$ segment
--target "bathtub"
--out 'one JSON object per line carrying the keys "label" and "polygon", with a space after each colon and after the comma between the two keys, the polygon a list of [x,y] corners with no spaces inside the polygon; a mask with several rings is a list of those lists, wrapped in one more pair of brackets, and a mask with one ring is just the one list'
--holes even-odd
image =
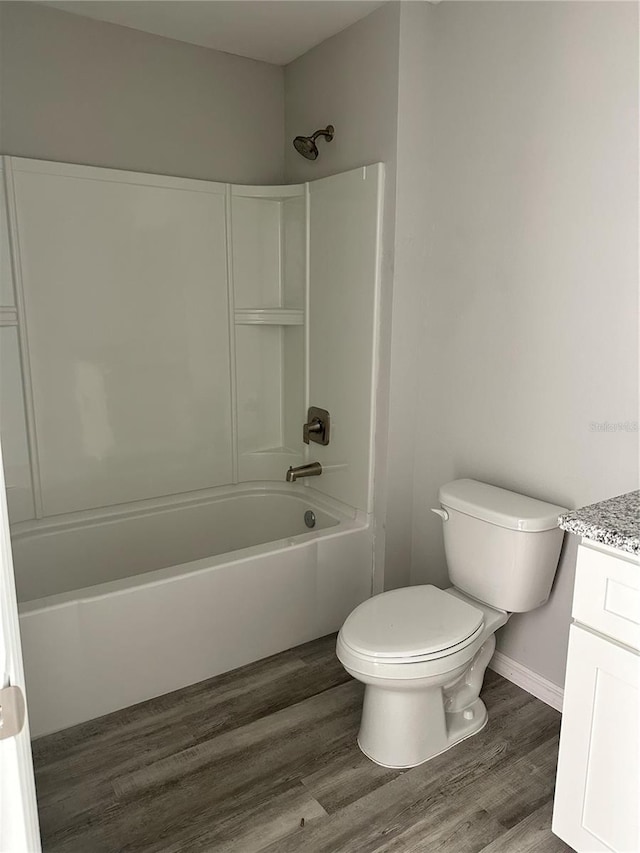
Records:
{"label": "bathtub", "polygon": [[[264,487],[243,485],[176,499],[139,502],[135,508],[85,512],[62,518],[16,524],[12,538],[32,736],[50,733],[180,688],[337,630],[350,611],[372,593],[372,532],[366,516],[327,499],[305,485],[270,484]],[[307,510],[314,512],[315,526],[311,529],[304,523]]]}

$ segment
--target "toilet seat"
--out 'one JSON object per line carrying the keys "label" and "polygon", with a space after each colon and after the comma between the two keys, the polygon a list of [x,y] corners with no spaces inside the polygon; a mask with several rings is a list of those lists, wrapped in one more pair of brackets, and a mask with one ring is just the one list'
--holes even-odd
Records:
{"label": "toilet seat", "polygon": [[420,663],[453,655],[471,645],[483,631],[484,617],[482,610],[432,585],[423,585],[394,590],[377,595],[358,606],[346,620],[340,632],[341,645],[348,650],[350,656],[360,660],[383,665]]}

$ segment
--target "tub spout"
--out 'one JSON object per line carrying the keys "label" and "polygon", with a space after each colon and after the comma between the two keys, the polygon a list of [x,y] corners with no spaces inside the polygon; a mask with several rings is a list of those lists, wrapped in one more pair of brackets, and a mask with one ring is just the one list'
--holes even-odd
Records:
{"label": "tub spout", "polygon": [[289,467],[289,468],[286,474],[286,482],[294,482],[300,478],[314,476],[319,476],[322,472],[322,467],[320,463],[316,462],[310,463],[295,467]]}

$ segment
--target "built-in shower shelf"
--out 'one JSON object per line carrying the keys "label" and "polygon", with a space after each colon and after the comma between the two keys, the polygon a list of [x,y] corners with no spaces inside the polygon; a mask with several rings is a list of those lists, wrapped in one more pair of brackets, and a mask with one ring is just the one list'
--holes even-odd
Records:
{"label": "built-in shower shelf", "polygon": [[5,306],[0,306],[0,327],[5,326],[18,326],[17,308],[13,307]]}
{"label": "built-in shower shelf", "polygon": [[301,456],[303,450],[291,448],[284,446],[275,446],[271,447],[263,448],[246,451],[243,455],[247,456],[272,454],[283,455],[290,455]]}
{"label": "built-in shower shelf", "polygon": [[238,325],[303,325],[304,321],[304,313],[302,309],[270,308],[263,308],[257,309],[245,308],[235,310],[235,323]]}

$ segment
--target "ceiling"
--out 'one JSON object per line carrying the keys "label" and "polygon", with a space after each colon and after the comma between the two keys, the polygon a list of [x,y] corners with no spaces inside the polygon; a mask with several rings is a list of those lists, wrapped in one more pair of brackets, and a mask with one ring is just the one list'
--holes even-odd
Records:
{"label": "ceiling", "polygon": [[287,64],[321,42],[369,14],[383,4],[384,0],[108,0],[71,0],[60,2],[55,1],[42,4],[83,16],[214,49],[279,65]]}

